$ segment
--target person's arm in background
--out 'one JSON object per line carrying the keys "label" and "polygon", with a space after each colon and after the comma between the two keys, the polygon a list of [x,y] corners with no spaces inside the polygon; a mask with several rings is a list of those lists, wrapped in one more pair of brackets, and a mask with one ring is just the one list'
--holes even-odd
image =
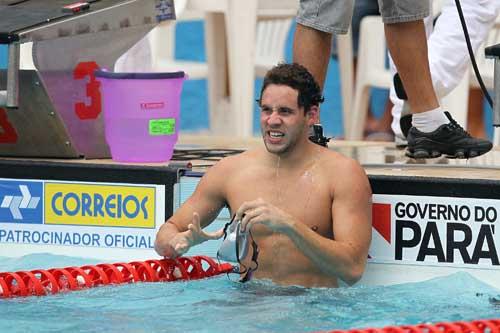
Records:
{"label": "person's arm in background", "polygon": [[200,181],[195,191],[183,205],[162,225],[157,234],[155,244],[155,250],[159,255],[171,258],[175,258],[182,255],[188,251],[190,247],[201,243],[207,240],[221,238],[223,234],[222,230],[212,233],[204,232],[202,229],[211,223],[217,216],[226,203],[224,191],[226,172],[224,165],[226,162],[222,160],[207,171]]}

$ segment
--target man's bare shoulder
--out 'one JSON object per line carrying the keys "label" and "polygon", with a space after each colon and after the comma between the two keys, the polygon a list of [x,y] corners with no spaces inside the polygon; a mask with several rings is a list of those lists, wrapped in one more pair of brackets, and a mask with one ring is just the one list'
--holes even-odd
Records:
{"label": "man's bare shoulder", "polygon": [[328,149],[324,149],[324,156],[323,161],[331,167],[341,170],[346,168],[349,169],[353,167],[361,167],[358,161],[341,153]]}
{"label": "man's bare shoulder", "polygon": [[321,166],[322,170],[332,176],[334,176],[329,179],[336,180],[341,180],[347,183],[349,179],[354,180],[363,180],[367,179],[367,177],[364,169],[359,162],[352,158],[344,155],[338,152],[331,150],[325,149],[324,154],[321,160],[322,161]]}
{"label": "man's bare shoulder", "polygon": [[357,201],[369,201],[372,193],[370,183],[365,171],[358,161],[337,152],[329,150],[330,151],[325,152],[325,161],[322,165],[322,173],[327,180],[328,178],[331,193],[334,198],[356,198]]}

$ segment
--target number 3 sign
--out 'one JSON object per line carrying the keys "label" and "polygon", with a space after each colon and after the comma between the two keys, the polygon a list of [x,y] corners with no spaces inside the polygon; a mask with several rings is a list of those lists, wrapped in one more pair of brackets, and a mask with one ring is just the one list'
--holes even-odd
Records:
{"label": "number 3 sign", "polygon": [[74,71],[74,79],[79,80],[83,79],[88,76],[90,79],[86,86],[86,95],[90,100],[90,104],[88,105],[83,102],[79,102],[75,104],[75,111],[78,117],[83,120],[86,119],[96,119],[101,112],[101,103],[100,82],[96,80],[94,73],[95,70],[100,69],[96,62],[82,62],[77,65]]}

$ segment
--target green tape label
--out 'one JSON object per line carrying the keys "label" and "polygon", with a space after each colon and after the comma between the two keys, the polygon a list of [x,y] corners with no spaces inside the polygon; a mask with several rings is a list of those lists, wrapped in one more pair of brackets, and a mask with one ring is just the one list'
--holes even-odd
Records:
{"label": "green tape label", "polygon": [[165,119],[153,119],[149,121],[149,134],[153,136],[166,135],[170,135],[175,134],[175,129],[176,119],[174,118],[167,118]]}

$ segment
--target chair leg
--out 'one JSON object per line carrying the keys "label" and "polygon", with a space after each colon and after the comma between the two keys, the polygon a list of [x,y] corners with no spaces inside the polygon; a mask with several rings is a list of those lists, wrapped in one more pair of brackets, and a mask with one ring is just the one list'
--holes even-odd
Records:
{"label": "chair leg", "polygon": [[344,136],[346,138],[350,136],[350,128],[352,108],[353,88],[353,63],[352,39],[350,31],[345,35],[336,35],[338,46],[338,64],[339,68],[341,85],[342,107],[343,118]]}
{"label": "chair leg", "polygon": [[351,116],[350,131],[348,132],[349,136],[345,136],[347,140],[363,140],[363,131],[368,108],[369,104],[370,94],[370,86],[362,84],[360,84],[356,89],[354,97],[354,103]]}
{"label": "chair leg", "polygon": [[206,56],[208,68],[207,84],[208,86],[209,112],[210,131],[219,135],[230,135],[232,125],[228,125],[229,100],[227,55],[226,54],[226,37],[224,15],[223,13],[207,13],[205,16],[205,34]]}
{"label": "chair leg", "polygon": [[370,89],[372,86],[383,87],[390,85],[390,75],[386,74],[385,63],[385,55],[386,53],[384,35],[384,26],[380,17],[367,16],[361,22],[357,67],[355,83],[353,108],[350,117],[350,124],[346,139],[351,140],[359,140],[363,139],[363,131],[369,103],[370,95]]}
{"label": "chair leg", "polygon": [[235,134],[240,137],[251,137],[253,132],[254,89],[255,74],[254,73],[254,49],[256,30],[256,17],[257,5],[253,2],[246,2],[240,1],[237,6],[229,6],[229,12],[225,18],[228,36],[227,46],[229,70],[229,76],[231,107],[230,112],[231,112]]}

